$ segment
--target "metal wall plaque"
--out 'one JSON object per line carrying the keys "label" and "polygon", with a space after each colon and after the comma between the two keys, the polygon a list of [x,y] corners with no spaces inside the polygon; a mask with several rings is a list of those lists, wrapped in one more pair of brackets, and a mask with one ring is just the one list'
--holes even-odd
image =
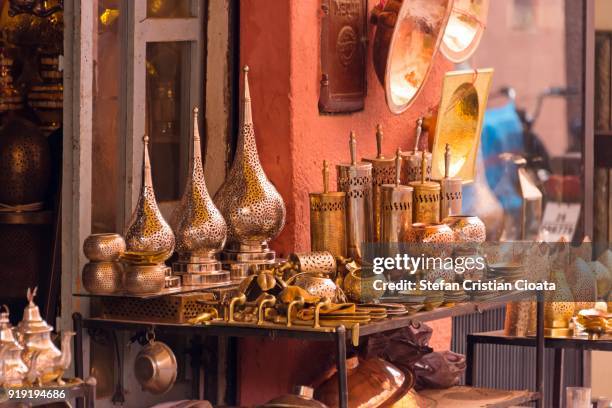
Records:
{"label": "metal wall plaque", "polygon": [[323,15],[321,37],[321,71],[322,75],[319,104],[319,112],[330,113],[345,113],[358,111],[363,109],[366,92],[366,68],[367,0],[323,0],[322,7]]}

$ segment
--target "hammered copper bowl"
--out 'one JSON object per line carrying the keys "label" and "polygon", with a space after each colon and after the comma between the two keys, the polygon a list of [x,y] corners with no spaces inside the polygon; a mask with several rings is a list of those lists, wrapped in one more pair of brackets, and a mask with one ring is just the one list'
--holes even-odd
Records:
{"label": "hammered copper bowl", "polygon": [[141,386],[143,390],[159,395],[164,393],[171,389],[176,379],[177,373],[177,361],[175,356],[171,349],[164,343],[157,341],[152,341],[143,348],[136,357],[134,363],[134,374]]}
{"label": "hammered copper bowl", "polygon": [[485,241],[486,237],[486,228],[483,222],[478,217],[469,215],[454,215],[445,218],[442,222],[450,227],[454,235],[455,242],[462,243],[481,243]]}
{"label": "hammered copper bowl", "polygon": [[160,292],[164,288],[165,282],[165,265],[139,265],[127,264],[125,268],[123,285],[125,291],[131,294],[151,294]]}
{"label": "hammered copper bowl", "polygon": [[126,243],[121,235],[114,233],[103,233],[99,234],[92,234],[86,238],[83,244],[83,250],[84,254],[89,260],[94,262],[109,261],[115,261],[126,251]]}
{"label": "hammered copper bowl", "polygon": [[114,293],[120,290],[122,286],[123,274],[121,264],[114,262],[91,262],[84,265],[82,272],[82,280],[83,286],[87,292],[94,294],[107,294]]}

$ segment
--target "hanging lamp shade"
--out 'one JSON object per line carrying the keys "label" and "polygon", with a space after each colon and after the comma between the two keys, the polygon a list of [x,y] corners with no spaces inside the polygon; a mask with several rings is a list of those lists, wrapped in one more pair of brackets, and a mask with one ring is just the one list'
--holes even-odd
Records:
{"label": "hanging lamp shade", "polygon": [[442,52],[446,58],[455,63],[459,63],[468,60],[476,50],[479,44],[485,30],[489,5],[489,0],[454,0],[452,11],[444,32],[443,40],[440,47]]}

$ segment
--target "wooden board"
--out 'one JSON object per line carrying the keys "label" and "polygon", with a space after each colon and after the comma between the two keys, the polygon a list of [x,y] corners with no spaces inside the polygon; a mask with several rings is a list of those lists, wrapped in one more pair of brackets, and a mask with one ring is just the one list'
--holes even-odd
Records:
{"label": "wooden board", "polygon": [[461,386],[457,386],[447,389],[433,389],[418,391],[419,404],[419,408],[452,408],[456,407],[467,408],[496,408],[509,407],[533,400],[535,396],[535,393],[523,390],[503,390]]}

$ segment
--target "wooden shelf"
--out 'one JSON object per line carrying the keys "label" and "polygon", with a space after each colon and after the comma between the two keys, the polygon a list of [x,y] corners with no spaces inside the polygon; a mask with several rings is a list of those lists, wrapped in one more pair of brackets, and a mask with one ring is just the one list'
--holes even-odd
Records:
{"label": "wooden shelf", "polygon": [[166,288],[161,290],[160,292],[148,294],[132,294],[121,292],[106,294],[94,294],[85,292],[83,293],[74,293],[73,296],[84,297],[95,297],[124,298],[147,299],[159,298],[164,296],[205,291],[209,291],[215,289],[232,289],[237,287],[237,284],[231,282],[229,283],[224,282],[222,283],[211,284],[204,286],[192,286],[188,285],[172,288]]}
{"label": "wooden shelf", "polygon": [[[586,337],[569,337],[565,338],[557,337],[547,337],[545,340],[545,347],[558,349],[562,348],[569,349],[589,350],[612,351],[612,336],[608,335],[596,340],[590,340]],[[505,335],[503,331],[496,331],[468,334],[468,339],[475,344],[492,344],[516,346],[529,347],[536,347],[536,338],[533,336],[522,337]]]}
{"label": "wooden shelf", "polygon": [[461,386],[456,386],[448,389],[430,389],[417,392],[419,401],[419,408],[453,408],[457,407],[466,408],[505,408],[514,406],[538,399],[540,394],[525,390],[506,390]]}
{"label": "wooden shelf", "polygon": [[25,225],[51,225],[54,221],[54,212],[50,210],[41,210],[43,211],[21,212],[0,212],[0,224]]}

